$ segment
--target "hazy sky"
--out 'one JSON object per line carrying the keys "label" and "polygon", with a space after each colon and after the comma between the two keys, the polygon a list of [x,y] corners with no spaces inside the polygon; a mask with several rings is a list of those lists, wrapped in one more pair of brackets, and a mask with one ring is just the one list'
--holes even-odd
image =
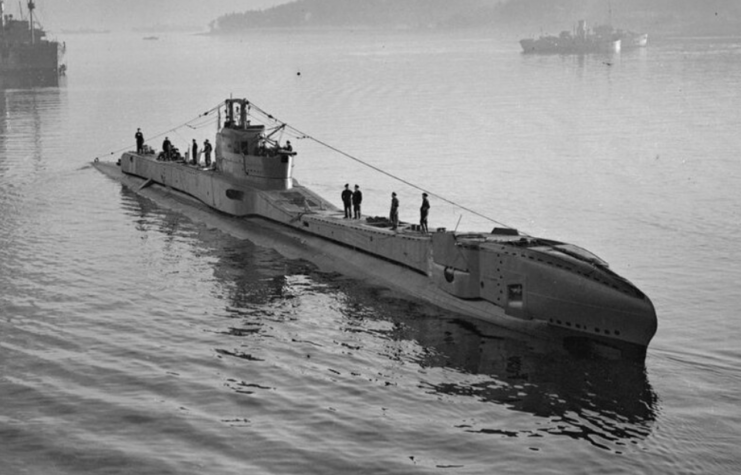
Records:
{"label": "hazy sky", "polygon": [[[208,23],[221,15],[228,13],[267,8],[283,3],[288,3],[292,0],[36,0],[38,19],[47,30],[90,28],[97,29],[128,30],[138,26],[159,25],[190,25],[207,27]],[[5,0],[6,13],[18,14],[19,0]],[[25,13],[27,0],[22,0],[23,8]]]}

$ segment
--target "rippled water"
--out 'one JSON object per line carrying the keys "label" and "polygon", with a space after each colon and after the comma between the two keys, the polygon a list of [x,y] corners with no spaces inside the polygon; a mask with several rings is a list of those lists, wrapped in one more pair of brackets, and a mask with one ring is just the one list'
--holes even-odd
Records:
{"label": "rippled water", "polygon": [[[612,57],[520,56],[516,36],[474,33],[452,35],[357,32],[309,33],[280,32],[226,39],[173,35],[154,42],[130,35],[76,36],[67,40],[69,76],[59,87],[0,88],[0,474],[152,473],[735,473],[739,470],[740,334],[734,316],[741,302],[738,252],[741,168],[737,128],[741,99],[741,39],[657,39],[648,49]],[[138,126],[157,148],[166,134],[179,146],[214,135],[209,121],[172,131],[230,95],[246,97],[302,131],[458,203],[533,234],[576,243],[598,254],[652,297],[659,315],[659,329],[644,366],[573,358],[549,344],[432,308],[343,271],[341,264],[317,266],[268,230],[176,203],[155,204],[103,176],[89,165],[95,157],[112,160],[131,145]],[[400,193],[402,220],[415,218],[418,192],[311,142],[293,139],[299,155],[294,175],[324,196],[337,198],[344,182],[358,182],[365,191],[368,214],[386,214],[390,191]],[[431,225],[487,230],[492,224],[433,199]]]}

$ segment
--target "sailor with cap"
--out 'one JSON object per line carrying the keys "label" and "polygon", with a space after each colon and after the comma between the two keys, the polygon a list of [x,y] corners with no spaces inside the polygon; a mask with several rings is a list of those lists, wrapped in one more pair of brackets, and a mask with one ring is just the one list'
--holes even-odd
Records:
{"label": "sailor with cap", "polygon": [[210,168],[211,164],[211,158],[212,146],[209,141],[208,139],[205,139],[203,146],[203,150],[205,157],[205,166]]}
{"label": "sailor with cap", "polygon": [[398,215],[399,201],[395,192],[392,192],[391,208],[390,213],[390,220],[392,224],[391,230],[395,230],[398,228],[398,224],[399,220]]}
{"label": "sailor with cap", "polygon": [[144,151],[144,138],[140,128],[137,128],[137,132],[135,134],[136,143],[137,149],[137,153],[141,155]]}
{"label": "sailor with cap", "polygon": [[168,137],[167,136],[163,142],[162,147],[165,161],[166,160],[170,160],[171,156],[171,151],[172,145]]}
{"label": "sailor with cap", "polygon": [[427,198],[429,194],[425,193],[421,193],[423,198],[422,203],[420,210],[420,228],[421,232],[426,233],[428,232],[428,228],[427,219],[430,207],[430,204]]}
{"label": "sailor with cap", "polygon": [[349,188],[349,184],[345,184],[344,189],[341,194],[342,199],[344,207],[344,218],[348,220],[351,216],[352,192]]}
{"label": "sailor with cap", "polygon": [[355,184],[355,190],[352,194],[352,199],[354,219],[361,219],[361,213],[362,193],[359,188],[359,185]]}

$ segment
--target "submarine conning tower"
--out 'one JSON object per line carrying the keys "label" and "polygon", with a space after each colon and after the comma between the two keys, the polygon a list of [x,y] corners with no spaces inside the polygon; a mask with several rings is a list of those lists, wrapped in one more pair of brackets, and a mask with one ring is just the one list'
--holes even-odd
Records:
{"label": "submarine conning tower", "polygon": [[272,190],[287,190],[292,188],[293,184],[292,174],[293,158],[296,154],[291,148],[281,147],[279,142],[271,137],[284,129],[284,124],[267,133],[264,124],[253,124],[248,120],[250,104],[246,99],[227,99],[225,120],[216,136],[215,159],[217,168],[224,173],[261,189]]}

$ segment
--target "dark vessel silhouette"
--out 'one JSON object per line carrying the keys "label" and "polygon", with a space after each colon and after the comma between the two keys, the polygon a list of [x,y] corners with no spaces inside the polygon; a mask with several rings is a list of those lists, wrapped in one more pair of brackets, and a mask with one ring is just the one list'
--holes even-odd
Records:
{"label": "dark vessel silhouette", "polygon": [[599,35],[587,28],[586,20],[579,20],[574,32],[564,31],[557,36],[542,36],[536,39],[530,38],[519,40],[524,54],[579,54],[602,53],[620,53],[623,39],[614,35],[603,36]]}
{"label": "dark vessel silhouette", "polygon": [[34,18],[35,2],[31,1],[27,2],[28,14],[28,19],[16,19],[13,15],[5,14],[4,2],[0,0],[0,76],[7,77],[24,77],[30,80],[51,79],[56,78],[65,72],[66,68],[61,62],[65,49],[65,45],[58,42],[46,39],[46,32],[36,24]]}

